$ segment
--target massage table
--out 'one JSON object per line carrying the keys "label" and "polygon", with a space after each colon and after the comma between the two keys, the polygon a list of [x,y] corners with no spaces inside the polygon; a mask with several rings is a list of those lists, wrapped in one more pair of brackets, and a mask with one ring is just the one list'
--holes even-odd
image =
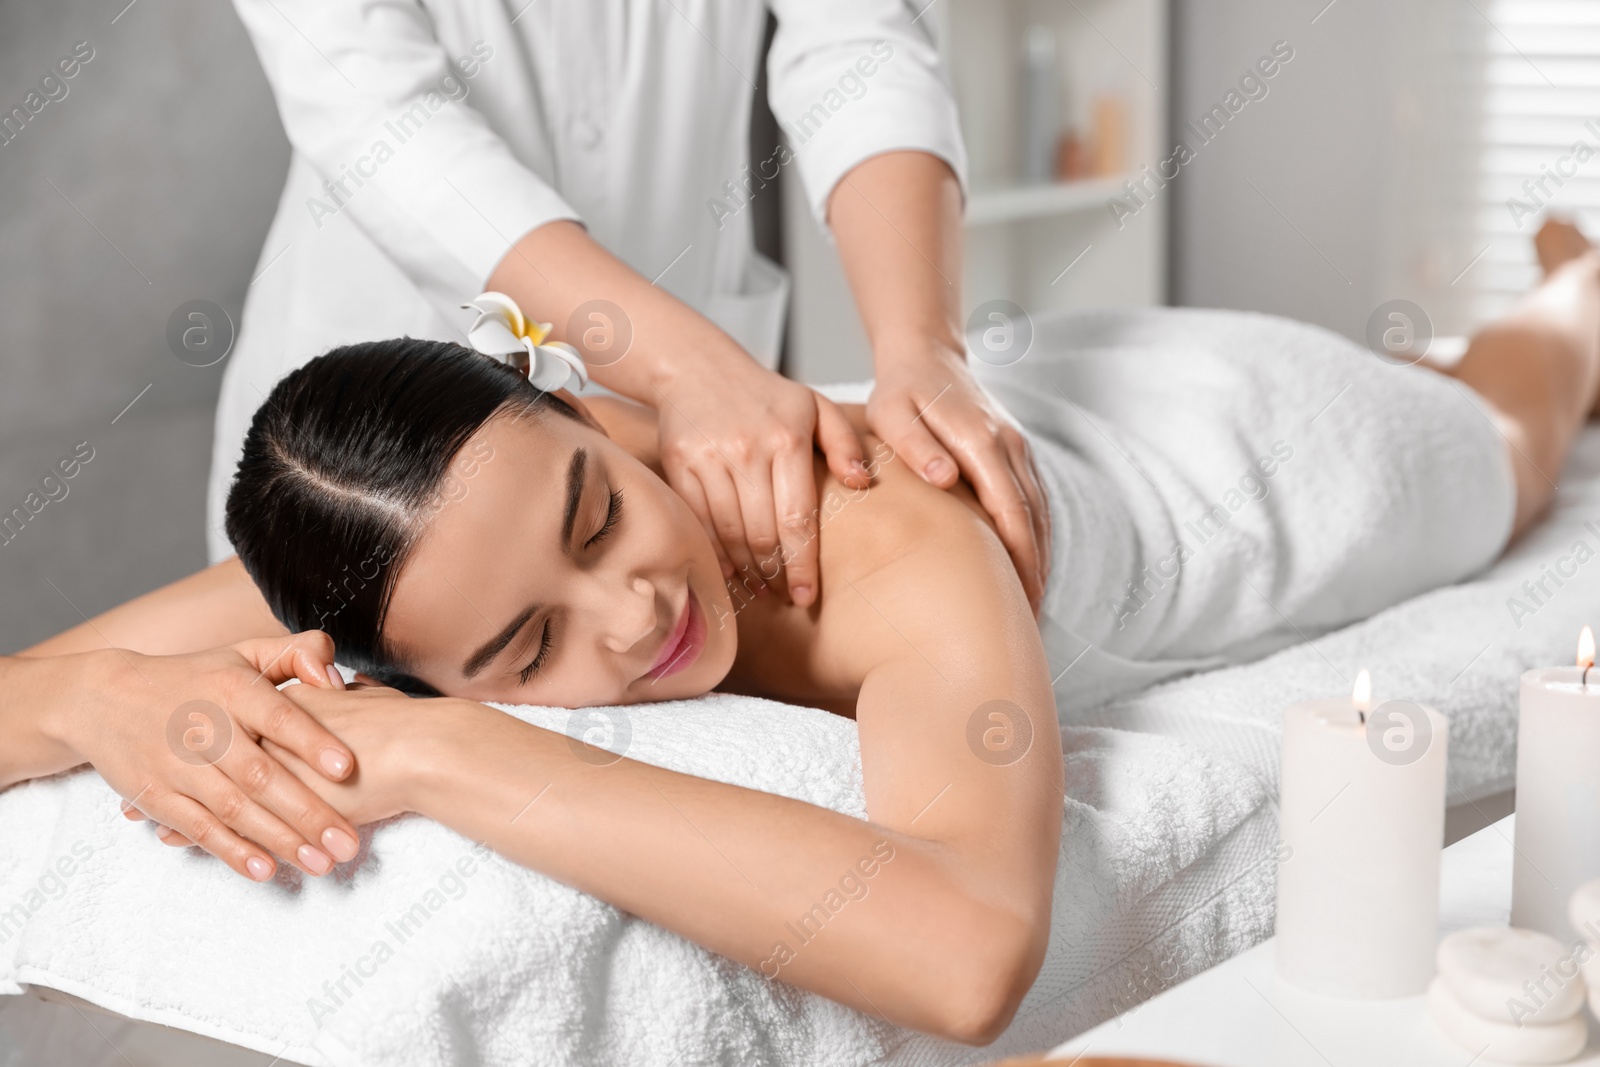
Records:
{"label": "massage table", "polygon": [[[149,826],[127,824],[113,792],[89,771],[24,784],[0,794],[0,1066],[63,1062],[51,1051],[73,1031],[103,1055],[111,1039],[169,1041],[165,1064],[184,1062],[184,1041],[225,1041],[239,1060],[220,1060],[209,1042],[193,1063],[344,1065],[605,1064],[939,1067],[977,1063],[1051,1047],[1270,936],[1277,857],[1276,804],[1280,714],[1292,701],[1344,692],[1360,666],[1373,671],[1378,699],[1401,696],[1433,705],[1449,717],[1448,821],[1456,836],[1505,814],[1514,778],[1517,678],[1525,668],[1569,661],[1580,625],[1600,619],[1600,430],[1589,430],[1563,473],[1553,515],[1485,573],[1251,663],[1181,678],[1063,718],[1066,782],[1051,945],[1039,977],[1008,1031],[983,1050],[900,1029],[762,975],[490,853],[425,818],[399,818],[363,834],[363,855],[323,880],[302,880],[290,869],[266,886],[251,885],[197,850],[161,847]],[[617,739],[629,757],[799,798],[864,817],[854,722],[820,711],[718,694],[700,700],[629,708]],[[522,707],[507,712],[552,729],[578,731],[585,721],[561,710]],[[1070,690],[1073,671],[1057,663],[1059,693]],[[51,876],[64,857],[77,857],[71,876]]]}

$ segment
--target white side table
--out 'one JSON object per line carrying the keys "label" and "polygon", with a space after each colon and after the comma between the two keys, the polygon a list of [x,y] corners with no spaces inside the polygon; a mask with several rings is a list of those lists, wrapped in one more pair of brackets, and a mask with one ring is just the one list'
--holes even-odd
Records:
{"label": "white side table", "polygon": [[[1047,1058],[1069,1062],[1080,1056],[1145,1056],[1218,1067],[1488,1067],[1492,1062],[1444,1037],[1429,1018],[1424,997],[1385,1001],[1345,1001],[1305,992],[1279,981],[1275,971],[1275,942],[1270,940],[1055,1048]],[[1510,907],[1514,815],[1492,825],[1444,850],[1441,877],[1441,935],[1465,927],[1507,924]],[[1590,1014],[1590,1042],[1583,1055],[1570,1063],[1600,1067],[1600,1026]]]}

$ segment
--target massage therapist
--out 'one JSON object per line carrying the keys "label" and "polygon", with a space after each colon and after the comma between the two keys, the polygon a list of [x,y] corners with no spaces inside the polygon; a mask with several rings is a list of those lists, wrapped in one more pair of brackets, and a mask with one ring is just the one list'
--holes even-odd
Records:
{"label": "massage therapist", "polygon": [[[335,344],[403,335],[461,341],[469,318],[458,306],[486,288],[508,293],[529,316],[584,352],[597,383],[658,409],[665,474],[712,534],[729,577],[782,574],[793,602],[806,607],[818,594],[813,442],[842,481],[863,484],[862,443],[831,403],[776,373],[789,279],[754,249],[748,199],[786,165],[835,239],[874,353],[876,387],[867,410],[870,426],[930,482],[947,488],[964,474],[995,521],[1036,610],[1047,571],[1047,514],[1025,442],[976,385],[965,364],[960,304],[963,149],[953,100],[921,10],[912,0],[522,0],[235,0],[274,92],[293,153],[284,192],[247,298],[239,342],[222,384],[209,489],[209,548],[213,562],[233,553],[221,531],[222,506],[251,416],[279,377]],[[769,5],[779,22],[768,62],[771,106],[790,136],[750,158],[748,127]]]}

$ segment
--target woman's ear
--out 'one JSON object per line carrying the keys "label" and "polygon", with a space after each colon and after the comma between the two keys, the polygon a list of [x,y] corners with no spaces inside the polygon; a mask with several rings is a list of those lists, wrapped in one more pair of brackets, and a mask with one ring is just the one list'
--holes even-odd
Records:
{"label": "woman's ear", "polygon": [[567,389],[563,388],[554,391],[552,395],[558,398],[575,411],[583,422],[604,435],[610,436],[606,429],[596,418],[588,406],[578,396]]}

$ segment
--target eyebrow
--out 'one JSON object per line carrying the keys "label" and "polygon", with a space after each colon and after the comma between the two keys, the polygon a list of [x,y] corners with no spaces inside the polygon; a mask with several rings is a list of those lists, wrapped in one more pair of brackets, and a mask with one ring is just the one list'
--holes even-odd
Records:
{"label": "eyebrow", "polygon": [[[474,677],[499,656],[540,608],[540,604],[531,604],[524,609],[501,630],[472,653],[462,666],[463,676],[469,680]],[[581,446],[574,451],[567,470],[566,496],[562,530],[561,545],[563,553],[570,553],[571,542],[584,486],[584,475],[587,464],[587,450]]]}
{"label": "eyebrow", "polygon": [[581,446],[574,451],[568,466],[565,509],[563,520],[561,544],[563,553],[569,553],[573,533],[584,486],[584,477],[587,461],[587,450]]}

